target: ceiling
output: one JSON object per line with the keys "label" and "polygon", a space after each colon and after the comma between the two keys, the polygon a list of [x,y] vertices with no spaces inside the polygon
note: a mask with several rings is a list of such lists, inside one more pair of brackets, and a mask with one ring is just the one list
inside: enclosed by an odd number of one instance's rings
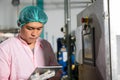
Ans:
{"label": "ceiling", "polygon": [[[51,10],[58,9],[63,9],[64,7],[64,0],[43,0],[44,2],[44,9],[49,10],[50,10],[53,9]],[[95,0],[68,0],[70,1],[70,5],[72,9],[77,8],[85,8],[86,7],[94,1]],[[20,0],[21,4],[32,4],[30,3],[35,4],[36,2],[36,0]]]}
{"label": "ceiling", "polygon": [[[48,10],[55,9],[63,9],[64,7],[64,0],[44,0],[44,8]],[[70,4],[71,8],[85,8],[86,7],[94,1],[92,0],[70,0]]]}

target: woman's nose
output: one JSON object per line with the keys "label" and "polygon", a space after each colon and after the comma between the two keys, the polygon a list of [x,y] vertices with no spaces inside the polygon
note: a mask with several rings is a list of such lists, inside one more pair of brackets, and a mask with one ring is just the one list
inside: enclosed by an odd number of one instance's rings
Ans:
{"label": "woman's nose", "polygon": [[37,30],[33,30],[31,34],[33,36],[37,36],[38,32]]}

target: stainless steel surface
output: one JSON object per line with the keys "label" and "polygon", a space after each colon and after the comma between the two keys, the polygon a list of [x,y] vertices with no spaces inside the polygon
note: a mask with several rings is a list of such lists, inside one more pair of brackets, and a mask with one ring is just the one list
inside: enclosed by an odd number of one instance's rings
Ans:
{"label": "stainless steel surface", "polygon": [[100,73],[103,78],[103,80],[111,80],[111,63],[110,56],[111,58],[110,51],[110,41],[109,43],[110,38],[108,37],[110,37],[109,26],[109,21],[108,6],[108,0],[96,0],[96,2],[91,5],[87,8],[78,14],[77,19],[77,23],[78,23],[77,25],[78,27],[84,24],[82,22],[81,24],[81,19],[82,17],[86,17],[86,16],[92,19],[92,23],[90,25],[95,28],[95,48],[96,62],[96,66],[98,69]]}
{"label": "stainless steel surface", "polygon": [[109,10],[109,0],[103,0],[103,7],[104,5],[103,9],[104,7],[103,11],[104,25],[105,34],[104,32],[105,36],[104,34],[105,38],[105,55],[106,69],[106,80],[112,80],[112,75],[111,62],[111,53],[110,49],[111,51],[110,44],[110,24],[109,13],[110,15]]}
{"label": "stainless steel surface", "polygon": [[68,73],[68,79],[71,80],[72,80],[71,71],[71,44],[70,40],[71,28],[71,11],[70,4],[70,0],[64,0],[64,7],[65,17],[64,15],[65,19],[65,23],[66,35],[65,34],[66,38],[67,54],[67,58],[68,60],[67,59],[68,67],[67,65]]}

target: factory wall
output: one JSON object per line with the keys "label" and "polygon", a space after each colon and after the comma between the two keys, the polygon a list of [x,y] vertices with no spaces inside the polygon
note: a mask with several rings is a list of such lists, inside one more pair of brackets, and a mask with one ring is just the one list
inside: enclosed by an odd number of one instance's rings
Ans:
{"label": "factory wall", "polygon": [[16,24],[17,14],[17,7],[12,6],[11,1],[12,0],[1,0],[0,3],[0,29],[8,29],[12,27],[12,28],[16,28]]}
{"label": "factory wall", "polygon": [[22,7],[26,6],[27,5],[32,5],[34,1],[35,2],[36,1],[30,0],[29,1],[29,2],[25,0],[20,0],[20,5],[18,6],[13,6],[12,4],[12,0],[0,0],[0,29],[5,29],[18,28],[16,22],[17,22],[18,14]]}

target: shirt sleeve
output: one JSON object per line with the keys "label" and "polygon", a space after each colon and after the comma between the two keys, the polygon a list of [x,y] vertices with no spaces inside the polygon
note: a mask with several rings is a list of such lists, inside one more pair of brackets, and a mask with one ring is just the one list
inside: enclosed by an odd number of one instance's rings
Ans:
{"label": "shirt sleeve", "polygon": [[[43,45],[47,47],[45,47],[46,49],[49,54],[48,54],[50,59],[47,60],[51,60],[49,62],[49,66],[59,66],[58,61],[57,63],[57,59],[52,48],[52,47],[49,42],[46,41],[46,45]],[[60,80],[62,72],[62,70],[58,70],[56,73],[55,77],[53,77],[47,80]]]}
{"label": "shirt sleeve", "polygon": [[[50,61],[50,65],[52,66],[56,65],[54,66],[59,66],[59,65],[56,58],[52,48],[50,44],[49,44],[51,52],[50,50],[51,54],[50,58],[51,56]],[[58,70],[56,73],[55,77],[53,77],[47,80],[60,80],[62,72],[62,70]]]}
{"label": "shirt sleeve", "polygon": [[[48,61],[46,62],[50,62],[46,65],[50,66],[55,66],[59,65],[57,61],[57,59],[51,45],[48,41],[44,40],[42,40],[43,49],[46,54],[44,55],[49,57],[45,57],[50,59],[45,59]],[[48,64],[49,64],[50,65],[48,65]]]}
{"label": "shirt sleeve", "polygon": [[10,73],[10,65],[9,61],[8,56],[5,51],[6,50],[2,49],[1,45],[0,48],[0,80],[8,80]]}

